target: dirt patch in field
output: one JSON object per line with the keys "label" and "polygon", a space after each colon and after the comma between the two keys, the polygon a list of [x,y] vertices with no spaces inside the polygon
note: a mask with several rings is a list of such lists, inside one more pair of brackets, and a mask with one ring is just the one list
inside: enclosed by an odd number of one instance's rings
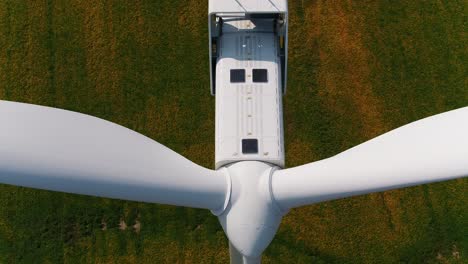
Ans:
{"label": "dirt patch in field", "polygon": [[145,130],[151,137],[156,138],[171,134],[176,136],[179,132],[179,128],[177,122],[171,122],[178,117],[180,110],[179,104],[179,100],[176,96],[172,100],[166,101],[159,100],[155,97],[149,97],[146,102],[145,110],[146,114]]}
{"label": "dirt patch in field", "polygon": [[11,227],[6,223],[0,219],[0,236],[5,238],[9,240],[12,239],[14,234]]}
{"label": "dirt patch in field", "polygon": [[200,36],[200,32],[202,28],[199,23],[199,17],[193,15],[194,10],[207,10],[207,4],[206,6],[207,1],[191,0],[187,0],[181,7],[178,16],[178,22],[179,26],[186,29],[187,31],[195,36]]}
{"label": "dirt patch in field", "polygon": [[0,99],[6,99],[6,93],[5,91],[8,87],[8,69],[10,66],[8,60],[8,55],[10,47],[8,43],[9,37],[9,31],[11,30],[10,19],[10,15],[7,11],[7,3],[1,1],[0,6],[0,47],[4,52],[0,52]]}
{"label": "dirt patch in field", "polygon": [[304,142],[298,139],[294,139],[293,141],[287,144],[287,148],[286,150],[288,161],[292,161],[294,162],[291,164],[287,164],[289,168],[300,164],[304,164],[311,161],[312,160],[317,160],[320,158],[315,155],[313,146],[310,144],[306,142]]}
{"label": "dirt patch in field", "polygon": [[[28,6],[28,31],[25,35],[27,36],[26,49],[26,57],[24,61],[26,69],[25,88],[25,95],[30,103],[31,102],[43,97],[45,92],[54,85],[55,63],[55,48],[53,43],[53,21],[51,18],[53,11],[53,6],[40,3],[28,3],[32,6]],[[47,43],[44,49],[44,42]],[[49,67],[44,67],[43,65],[47,65]]]}
{"label": "dirt patch in field", "polygon": [[106,231],[107,229],[107,222],[104,220],[102,220],[101,223],[101,229],[102,231]]}
{"label": "dirt patch in field", "polygon": [[193,144],[187,147],[181,154],[185,157],[202,166],[209,168],[213,167],[214,163],[214,158],[215,144],[212,142],[208,142],[210,143]]}
{"label": "dirt patch in field", "polygon": [[125,221],[122,219],[121,219],[119,223],[119,229],[122,230],[122,231],[127,229],[127,225]]}
{"label": "dirt patch in field", "polygon": [[[362,34],[367,30],[363,19],[358,10],[353,9],[349,1],[338,4],[334,2],[326,2],[324,7],[318,7],[315,13],[328,14],[321,18],[327,20],[326,26],[321,31],[319,26],[318,31],[324,41],[324,47],[320,47],[319,89],[319,94],[325,98],[327,107],[358,124],[359,130],[356,135],[363,141],[373,138],[391,129],[389,125],[385,123],[382,116],[383,108],[381,99],[375,95],[372,85],[372,69],[378,68],[378,63],[366,46]],[[387,212],[381,216],[388,219],[388,228],[385,236],[393,239],[400,229],[401,223],[401,214],[399,199],[402,194],[398,191],[381,194],[381,203]]]}
{"label": "dirt patch in field", "polygon": [[[337,140],[343,140],[343,146],[350,147],[346,141],[351,140],[357,143],[365,141],[390,130],[391,126],[384,121],[383,114],[384,110],[382,99],[374,92],[373,81],[373,75],[379,66],[378,61],[366,45],[365,33],[368,29],[363,17],[358,9],[353,9],[353,3],[345,1],[312,1],[304,7],[302,19],[299,15],[293,18],[291,22],[304,25],[305,29],[301,32],[296,31],[291,37],[301,45],[293,44],[295,48],[293,58],[304,56],[308,54],[317,54],[318,60],[315,70],[316,83],[312,83],[324,108],[338,117],[331,125],[338,135]],[[401,192],[395,192],[380,194],[371,199],[362,199],[363,205],[342,202],[340,205],[360,210],[369,214],[362,217],[374,220],[380,224],[375,227],[383,236],[390,240],[395,240],[401,231],[402,211],[400,203]],[[287,156],[293,160],[301,160],[300,154],[304,151],[308,151],[298,142],[290,142]],[[374,233],[358,233],[345,237],[351,241],[355,239],[370,240],[374,238]],[[317,233],[317,240],[322,240],[324,244],[331,243],[327,236],[331,236],[332,231],[325,229]],[[313,221],[308,216],[304,222],[318,228],[320,220]],[[366,211],[367,205],[380,209],[370,212]],[[298,215],[309,214],[305,208]],[[368,228],[364,224],[361,228]],[[350,132],[341,132],[348,129]]]}
{"label": "dirt patch in field", "polygon": [[383,205],[387,212],[388,216],[388,220],[390,228],[397,233],[401,232],[403,224],[401,220],[403,216],[402,217],[403,212],[401,208],[400,202],[403,192],[402,190],[392,190],[394,191],[381,193],[382,201]]}
{"label": "dirt patch in field", "polygon": [[133,224],[133,229],[134,229],[136,233],[140,233],[141,229],[141,222],[137,219],[135,222],[134,226]]}
{"label": "dirt patch in field", "polygon": [[313,4],[306,11],[306,18],[312,19],[307,38],[309,42],[318,41],[320,66],[318,70],[318,83],[319,95],[325,99],[325,107],[343,116],[351,117],[354,122],[359,122],[361,135],[365,140],[374,137],[388,130],[381,116],[382,110],[380,106],[381,102],[374,94],[371,79],[371,70],[377,62],[365,45],[361,32],[366,31],[364,22],[358,10],[353,10],[350,3],[329,1]]}
{"label": "dirt patch in field", "polygon": [[[49,83],[50,69],[49,52],[48,30],[49,22],[48,6],[37,2],[27,2],[23,3],[11,2],[10,3],[0,4],[0,65],[0,90],[6,89],[6,94],[10,99],[19,100],[26,102],[39,101],[44,98],[48,91]],[[0,91],[0,96],[3,96],[3,91]]]}
{"label": "dirt patch in field", "polygon": [[94,87],[96,96],[103,96],[111,100],[114,104],[122,105],[121,90],[120,81],[122,77],[122,73],[117,67],[116,63],[118,60],[118,43],[116,29],[114,26],[113,11],[111,6],[98,2],[91,5],[85,1],[78,1],[74,6],[80,9],[82,20],[82,30],[84,37],[86,56],[86,71],[90,82]]}
{"label": "dirt patch in field", "polygon": [[436,258],[439,263],[459,263],[461,256],[460,258],[460,253],[456,245],[453,245],[452,248],[451,252],[445,256],[440,252],[437,253]]}
{"label": "dirt patch in field", "polygon": [[133,3],[132,7],[128,9],[130,20],[128,24],[130,31],[135,35],[137,42],[141,45],[146,47],[150,45],[149,40],[149,36],[150,38],[152,32],[147,29],[152,27],[144,17],[144,10],[142,6],[142,1],[138,0]]}

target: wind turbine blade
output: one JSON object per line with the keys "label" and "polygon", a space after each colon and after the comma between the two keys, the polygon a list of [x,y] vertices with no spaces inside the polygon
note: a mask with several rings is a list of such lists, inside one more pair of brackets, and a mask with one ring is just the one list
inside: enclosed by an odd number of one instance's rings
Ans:
{"label": "wind turbine blade", "polygon": [[284,209],[346,197],[393,189],[468,176],[468,106],[426,118],[409,124],[382,135],[330,158],[293,168],[276,171],[272,178],[272,192],[279,205]]}
{"label": "wind turbine blade", "polygon": [[227,178],[221,173],[201,167],[151,139],[119,125],[94,117],[74,112],[41,106],[4,101],[0,101],[0,183],[57,191],[129,200],[185,206],[215,210],[223,207],[227,189]]}

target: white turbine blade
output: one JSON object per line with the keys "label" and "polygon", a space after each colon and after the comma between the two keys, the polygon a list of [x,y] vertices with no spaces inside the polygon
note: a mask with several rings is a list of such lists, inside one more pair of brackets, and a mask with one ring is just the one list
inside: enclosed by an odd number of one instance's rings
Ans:
{"label": "white turbine blade", "polygon": [[50,190],[121,199],[185,206],[215,210],[223,206],[225,199],[227,187],[226,177],[218,172],[201,167],[151,139],[114,123],[79,113],[53,108],[13,102],[0,101],[0,183]]}
{"label": "white turbine blade", "polygon": [[293,168],[276,171],[272,178],[272,191],[276,200],[283,209],[335,199],[404,187],[468,176],[468,107],[425,118],[389,132],[328,159]]}

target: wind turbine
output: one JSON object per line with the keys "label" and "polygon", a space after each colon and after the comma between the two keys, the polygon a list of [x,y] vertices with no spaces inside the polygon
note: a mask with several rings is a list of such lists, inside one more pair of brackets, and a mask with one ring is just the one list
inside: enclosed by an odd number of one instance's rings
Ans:
{"label": "wind turbine", "polygon": [[149,138],[116,124],[91,116],[48,107],[19,103],[0,101],[0,182],[34,188],[121,199],[209,209],[217,216],[229,240],[232,263],[260,263],[262,253],[272,240],[284,215],[292,208],[324,201],[468,176],[468,107],[440,114],[414,122],[380,136],[330,158],[293,168],[284,169],[284,157],[282,111],[282,96],[286,90],[287,38],[287,2],[283,0],[213,0],[209,2],[210,54],[211,89],[216,98],[216,170],[203,168]]}

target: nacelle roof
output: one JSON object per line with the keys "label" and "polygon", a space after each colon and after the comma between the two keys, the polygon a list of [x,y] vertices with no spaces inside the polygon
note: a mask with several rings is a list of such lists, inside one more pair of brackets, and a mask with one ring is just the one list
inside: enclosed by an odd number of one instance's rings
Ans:
{"label": "nacelle roof", "polygon": [[287,0],[209,0],[209,14],[218,13],[287,13]]}

